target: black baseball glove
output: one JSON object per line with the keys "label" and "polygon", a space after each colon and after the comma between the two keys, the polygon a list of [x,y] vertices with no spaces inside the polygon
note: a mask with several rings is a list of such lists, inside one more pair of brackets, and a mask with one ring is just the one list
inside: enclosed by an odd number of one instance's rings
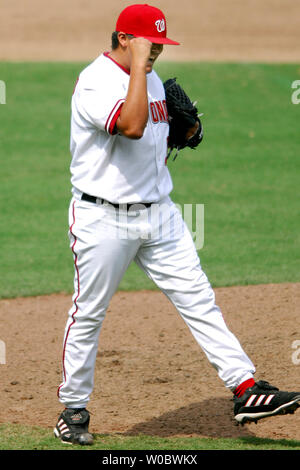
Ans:
{"label": "black baseball glove", "polygon": [[171,78],[164,82],[164,86],[166,98],[166,102],[169,118],[169,124],[170,128],[168,145],[169,149],[167,159],[175,148],[177,151],[173,159],[174,161],[177,156],[178,151],[186,147],[194,149],[199,145],[203,138],[203,129],[202,124],[199,118],[198,111],[196,107],[181,87],[176,81],[176,78]]}

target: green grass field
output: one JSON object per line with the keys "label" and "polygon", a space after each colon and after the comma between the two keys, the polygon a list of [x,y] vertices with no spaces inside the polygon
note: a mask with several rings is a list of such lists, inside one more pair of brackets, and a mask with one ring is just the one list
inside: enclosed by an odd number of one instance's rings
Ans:
{"label": "green grass field", "polygon": [[[162,79],[175,75],[191,97],[198,100],[199,111],[203,112],[204,140],[196,151],[183,150],[175,162],[169,161],[169,167],[174,181],[173,200],[181,204],[205,204],[205,234],[204,247],[200,252],[201,262],[213,285],[220,286],[300,281],[299,258],[299,176],[300,164],[299,153],[300,135],[297,127],[300,115],[300,107],[291,103],[291,83],[299,77],[299,68],[295,65],[215,64],[169,64],[161,63],[158,69]],[[2,251],[0,271],[1,277],[0,298],[72,291],[73,266],[67,238],[67,214],[70,195],[69,170],[69,133],[70,99],[77,76],[84,64],[22,64],[0,63],[0,79],[7,83],[7,104],[0,106],[1,175],[0,236]],[[156,288],[134,264],[127,272],[120,289]]]}
{"label": "green grass field", "polygon": [[[205,239],[203,249],[199,252],[202,264],[213,286],[223,286],[300,281],[299,246],[299,176],[300,166],[299,151],[300,137],[299,128],[300,106],[291,103],[291,83],[300,77],[299,65],[225,64],[173,64],[161,63],[156,67],[162,79],[175,76],[193,100],[197,100],[199,112],[203,112],[204,140],[197,150],[183,150],[175,161],[168,164],[174,181],[173,200],[181,204],[205,204]],[[70,99],[77,76],[85,64],[41,63],[0,63],[0,79],[6,82],[6,105],[0,105],[1,192],[0,205],[1,278],[0,298],[36,295],[58,292],[73,292],[73,265],[67,237],[68,224],[67,217],[70,195],[69,168],[70,159],[69,142]],[[183,448],[208,449],[251,448],[300,448],[300,443],[288,441],[207,439],[169,440],[152,439],[147,437],[132,439],[120,437],[97,439],[98,448]],[[46,430],[23,430],[16,435],[15,427],[6,425],[4,434],[0,433],[0,448],[57,449],[59,445]],[[120,290],[155,289],[154,285],[133,264],[120,285]]]}
{"label": "green grass field", "polygon": [[94,436],[95,440],[92,447],[71,446],[60,443],[53,435],[51,430],[35,427],[16,425],[0,425],[0,450],[70,450],[74,449],[95,450],[200,450],[265,450],[300,450],[300,441],[280,439],[276,440],[251,437],[242,437],[238,439],[222,438],[197,438],[193,437],[177,438],[161,438],[143,435],[130,437],[124,436],[122,434],[102,435],[99,434]]}

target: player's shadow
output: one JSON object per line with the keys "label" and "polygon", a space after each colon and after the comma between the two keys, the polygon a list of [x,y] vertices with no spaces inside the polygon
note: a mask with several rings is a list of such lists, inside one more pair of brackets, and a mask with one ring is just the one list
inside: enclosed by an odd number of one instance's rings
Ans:
{"label": "player's shadow", "polygon": [[233,416],[233,401],[227,398],[218,397],[191,404],[165,413],[158,417],[155,417],[149,420],[135,425],[123,434],[130,436],[141,434],[163,437],[182,436],[192,436],[228,438],[236,438],[244,436],[254,436],[249,429],[247,425],[243,427],[236,425]]}

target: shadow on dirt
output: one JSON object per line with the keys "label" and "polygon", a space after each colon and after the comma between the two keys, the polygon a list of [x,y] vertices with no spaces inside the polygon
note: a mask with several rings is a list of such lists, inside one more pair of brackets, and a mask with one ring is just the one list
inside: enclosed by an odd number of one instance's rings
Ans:
{"label": "shadow on dirt", "polygon": [[127,431],[124,435],[131,436],[142,434],[161,437],[184,436],[214,437],[223,438],[227,437],[232,438],[255,436],[251,431],[250,427],[256,424],[241,426],[237,426],[233,417],[233,403],[231,399],[219,397],[192,404],[168,412],[144,422],[137,424]]}

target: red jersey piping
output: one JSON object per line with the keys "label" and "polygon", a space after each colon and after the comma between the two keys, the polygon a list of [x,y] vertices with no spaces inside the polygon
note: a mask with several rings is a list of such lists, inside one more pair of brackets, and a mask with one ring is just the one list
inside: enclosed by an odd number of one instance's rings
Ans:
{"label": "red jersey piping", "polygon": [[78,306],[77,301],[80,295],[80,281],[78,263],[78,256],[75,250],[75,246],[77,242],[77,238],[72,231],[75,223],[75,202],[74,200],[72,208],[73,222],[70,228],[70,232],[74,239],[74,241],[71,248],[74,256],[74,260],[75,268],[77,276],[77,294],[75,299],[73,303],[75,308],[72,317],[72,321],[69,326],[67,332],[64,342],[63,349],[62,368],[63,366],[63,383],[58,387],[57,392],[57,396],[59,397],[60,390],[66,381],[65,358],[67,340],[70,332],[70,328],[74,325],[76,321],[75,316],[78,311]]}
{"label": "red jersey piping", "polygon": [[108,117],[105,126],[106,133],[107,132],[113,135],[116,134],[115,125],[121,111],[121,109],[125,100],[124,99],[120,99],[116,103]]}
{"label": "red jersey piping", "polygon": [[108,58],[112,61],[119,67],[127,74],[130,75],[130,70],[127,69],[120,64],[109,55],[109,52],[104,52],[103,55]]}

